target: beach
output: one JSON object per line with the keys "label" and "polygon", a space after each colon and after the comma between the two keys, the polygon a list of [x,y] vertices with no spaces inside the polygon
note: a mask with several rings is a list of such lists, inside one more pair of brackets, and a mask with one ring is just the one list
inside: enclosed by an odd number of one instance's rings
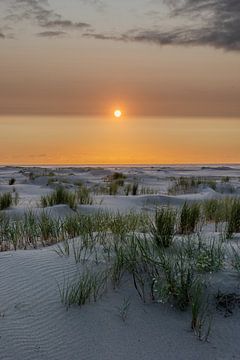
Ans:
{"label": "beach", "polygon": [[[46,238],[44,243],[27,241],[22,249],[19,242],[15,251],[12,244],[0,253],[0,338],[1,360],[40,359],[147,359],[240,359],[238,343],[239,337],[239,311],[237,307],[229,314],[214,309],[210,335],[206,341],[201,341],[191,329],[191,312],[188,307],[185,311],[179,310],[175,304],[169,301],[152,300],[147,293],[144,303],[135,289],[130,274],[126,271],[117,285],[113,286],[110,282],[96,301],[88,301],[82,306],[62,304],[60,293],[64,285],[84,274],[85,268],[99,272],[105,267],[106,260],[101,254],[100,241],[96,250],[99,255],[98,261],[92,253],[83,261],[77,261],[72,252],[67,256],[59,253],[60,239],[54,240],[49,244]],[[151,167],[48,168],[33,167],[29,168],[1,167],[0,172],[0,193],[9,192],[18,193],[19,201],[0,213],[14,222],[22,222],[27,211],[31,211],[36,218],[45,213],[50,218],[61,221],[74,215],[91,217],[101,212],[107,212],[118,216],[133,213],[151,217],[158,208],[181,208],[186,201],[190,203],[201,202],[212,199],[223,199],[230,196],[239,197],[240,191],[240,166],[157,166]],[[92,197],[91,204],[79,204],[72,210],[68,204],[59,204],[42,208],[41,197],[50,195],[60,185],[72,192],[79,186],[87,187]],[[225,264],[218,270],[209,273],[210,293],[216,294],[220,291],[227,294],[239,294],[239,275],[229,264]],[[202,179],[203,185],[198,185],[196,189],[183,194],[174,194],[173,182],[182,177],[189,178]],[[115,177],[120,177],[113,174],[122,174],[125,185],[138,183],[137,195],[125,194],[122,186],[118,187],[116,195],[107,194],[109,183]],[[201,233],[208,237],[219,237],[220,229],[216,232],[212,223],[202,224]],[[239,234],[234,234],[233,243],[238,244]],[[206,184],[210,180],[215,182],[214,189]],[[15,179],[14,184],[9,186],[9,179]],[[69,237],[66,241],[70,243],[74,240]]]}

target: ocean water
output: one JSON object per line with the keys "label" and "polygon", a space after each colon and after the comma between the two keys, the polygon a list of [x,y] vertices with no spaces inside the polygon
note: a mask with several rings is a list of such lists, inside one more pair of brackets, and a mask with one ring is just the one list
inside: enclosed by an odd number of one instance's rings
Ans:
{"label": "ocean water", "polygon": [[52,116],[0,116],[0,164],[84,164],[152,164],[201,163],[240,163],[240,118],[173,118],[151,117],[123,117],[119,119],[108,117]]}

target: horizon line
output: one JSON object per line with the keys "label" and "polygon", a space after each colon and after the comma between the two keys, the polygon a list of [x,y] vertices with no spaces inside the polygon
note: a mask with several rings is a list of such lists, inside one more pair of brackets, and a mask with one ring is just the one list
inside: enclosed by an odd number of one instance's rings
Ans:
{"label": "horizon line", "polygon": [[25,167],[65,167],[63,168],[72,167],[125,167],[157,167],[162,166],[160,167],[173,166],[240,166],[240,162],[236,163],[227,163],[223,162],[225,163],[135,163],[123,164],[125,163],[113,164],[115,163],[109,164],[98,163],[90,164],[37,164],[1,164],[0,162],[0,168],[5,167],[20,167],[18,168]]}

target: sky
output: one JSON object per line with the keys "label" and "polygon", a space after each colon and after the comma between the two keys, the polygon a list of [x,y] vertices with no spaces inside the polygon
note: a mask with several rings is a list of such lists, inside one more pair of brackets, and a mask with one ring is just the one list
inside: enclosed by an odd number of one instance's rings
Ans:
{"label": "sky", "polygon": [[[0,0],[0,155],[0,163],[133,163],[240,162],[240,147],[235,138],[240,135],[240,14],[240,0],[33,0]],[[119,129],[119,123],[112,119],[112,112],[119,107],[123,113],[122,123],[124,136]],[[68,138],[63,136],[68,126]],[[11,143],[11,152],[5,148]],[[77,132],[79,141],[75,138]]]}

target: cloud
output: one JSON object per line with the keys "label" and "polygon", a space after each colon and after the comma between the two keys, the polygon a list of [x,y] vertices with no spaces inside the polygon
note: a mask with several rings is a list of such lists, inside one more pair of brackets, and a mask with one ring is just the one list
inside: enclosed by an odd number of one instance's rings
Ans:
{"label": "cloud", "polygon": [[34,19],[41,24],[42,21],[46,21],[52,17],[57,17],[57,18],[61,15],[59,15],[49,8],[49,5],[47,0],[11,0],[9,1],[8,14],[5,18],[6,20],[15,21]]}
{"label": "cloud", "polygon": [[[8,9],[8,14],[5,18],[5,20],[12,22],[27,20],[34,20],[40,27],[52,29],[53,28],[58,30],[54,32],[59,33],[63,30],[61,29],[67,30],[65,29],[74,30],[72,29],[81,30],[92,27],[88,23],[84,22],[74,22],[68,19],[63,18],[60,14],[50,8],[48,0],[10,0],[10,6]],[[49,33],[54,33],[53,31],[49,31]],[[48,33],[47,32],[42,33]]]}
{"label": "cloud", "polygon": [[44,31],[46,32],[42,32],[35,34],[39,37],[49,38],[58,37],[62,37],[67,35],[67,33],[63,31]]}
{"label": "cloud", "polygon": [[[144,29],[133,29],[125,33],[113,35],[94,33],[84,34],[84,36],[93,37],[97,39],[108,40],[143,42],[154,43],[160,45],[206,46],[210,46],[227,50],[231,50],[240,51],[240,0],[185,0],[181,1],[173,0],[168,3],[169,12],[165,20],[164,25],[156,25],[152,28]],[[165,6],[168,2],[164,0]]]}
{"label": "cloud", "polygon": [[123,41],[129,41],[128,35],[111,35],[98,33],[92,32],[88,33],[86,33],[82,34],[83,37],[92,38],[99,40],[106,40]]}
{"label": "cloud", "polygon": [[86,5],[90,5],[94,7],[95,7],[96,10],[101,12],[105,10],[107,8],[107,4],[102,0],[77,0],[80,2]]}
{"label": "cloud", "polygon": [[[83,36],[100,40],[107,40],[152,43],[163,46],[168,45],[191,46],[209,46],[222,49],[240,51],[240,0],[152,0],[150,3],[154,4],[154,26],[150,26],[143,28],[135,28],[123,33],[110,33],[93,31],[91,25],[86,22],[75,22],[69,19],[65,19],[62,15],[50,8],[48,0],[2,0],[8,4],[9,12],[7,17],[8,21],[14,22],[24,20],[34,20],[43,31],[38,33],[38,36],[46,36],[41,34],[57,34],[52,36],[61,36],[65,32],[74,30],[85,31]],[[102,0],[77,0],[80,2],[93,5],[97,7],[105,5]],[[0,36],[2,38],[6,37],[5,30]],[[161,10],[163,5],[165,9],[160,18]],[[159,15],[158,23],[155,22]]]}
{"label": "cloud", "polygon": [[0,32],[0,39],[5,39],[5,35],[4,34]]}
{"label": "cloud", "polygon": [[42,24],[43,27],[59,27],[67,29],[83,29],[92,27],[90,25],[90,24],[82,22],[73,22],[69,20],[55,20],[51,21],[47,21],[46,23]]}

